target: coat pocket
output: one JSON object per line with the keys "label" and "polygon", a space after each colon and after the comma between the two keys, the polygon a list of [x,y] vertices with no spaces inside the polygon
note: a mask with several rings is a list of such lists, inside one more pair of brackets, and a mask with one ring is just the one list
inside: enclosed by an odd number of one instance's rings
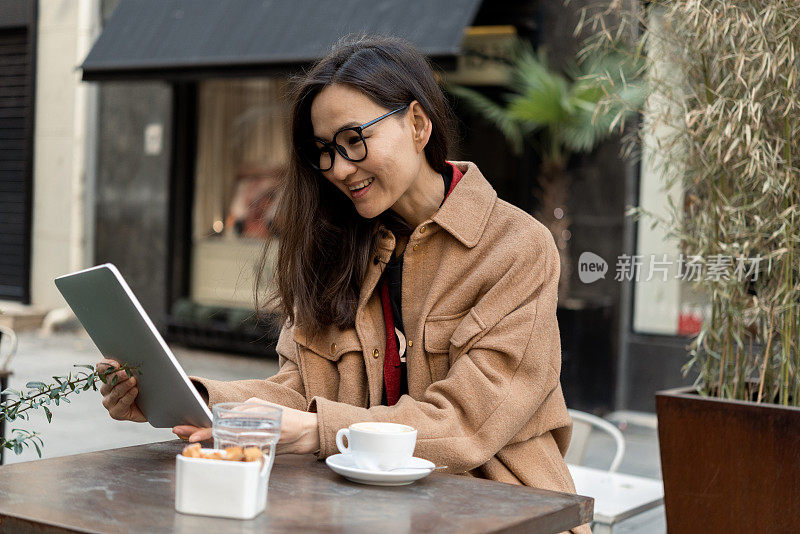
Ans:
{"label": "coat pocket", "polygon": [[312,338],[296,329],[294,337],[298,347],[301,374],[307,394],[308,400],[316,396],[356,405],[365,405],[368,391],[361,344],[354,329],[339,330],[333,328]]}
{"label": "coat pocket", "polygon": [[330,361],[338,361],[345,353],[354,351],[361,352],[361,345],[356,334],[355,329],[351,329],[340,331],[332,327],[330,331],[321,333],[313,337],[307,336],[302,332],[296,329],[294,336],[295,341],[300,345],[301,352],[309,351],[316,355]]}
{"label": "coat pocket", "polygon": [[432,382],[444,379],[447,374],[452,363],[450,356],[452,347],[451,338],[454,332],[469,310],[453,315],[428,317],[424,326],[423,340]]}
{"label": "coat pocket", "polygon": [[486,326],[476,313],[475,308],[471,308],[461,319],[450,337],[451,349],[451,361],[453,361],[459,356],[471,348],[475,341],[481,336],[478,335],[486,330]]}

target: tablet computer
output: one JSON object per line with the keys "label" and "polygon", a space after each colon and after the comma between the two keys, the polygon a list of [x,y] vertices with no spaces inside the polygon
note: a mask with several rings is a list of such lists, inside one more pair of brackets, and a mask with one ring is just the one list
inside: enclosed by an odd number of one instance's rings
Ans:
{"label": "tablet computer", "polygon": [[137,404],[152,426],[158,428],[169,428],[177,425],[186,424],[202,427],[211,427],[212,414],[118,270],[113,264],[108,263],[56,278],[55,284],[103,356],[139,368],[133,371],[138,383]]}

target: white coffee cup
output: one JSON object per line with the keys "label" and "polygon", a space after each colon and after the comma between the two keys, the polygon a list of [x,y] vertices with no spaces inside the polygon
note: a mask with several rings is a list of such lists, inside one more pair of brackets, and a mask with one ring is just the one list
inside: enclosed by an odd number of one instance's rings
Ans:
{"label": "white coffee cup", "polygon": [[[364,422],[351,425],[338,431],[336,437],[336,443],[339,450],[342,454],[350,455],[356,467],[368,470],[384,470],[402,467],[408,464],[413,455],[416,443],[417,431],[412,427],[400,424],[379,422]],[[347,446],[343,443],[346,436]]]}

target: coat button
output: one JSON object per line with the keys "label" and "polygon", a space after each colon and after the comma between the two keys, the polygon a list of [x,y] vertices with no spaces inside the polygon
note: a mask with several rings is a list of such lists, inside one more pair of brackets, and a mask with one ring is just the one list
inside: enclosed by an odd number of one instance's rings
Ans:
{"label": "coat button", "polygon": [[411,347],[413,346],[413,341],[409,340],[408,342],[408,346]]}
{"label": "coat button", "polygon": [[337,344],[333,343],[331,345],[331,352],[333,355],[336,351],[336,345]]}
{"label": "coat button", "polygon": [[375,359],[379,358],[380,352],[378,348],[375,348],[373,351],[373,356]]}
{"label": "coat button", "polygon": [[414,245],[412,249],[413,251],[417,251],[419,249],[419,245]]}
{"label": "coat button", "polygon": [[424,225],[422,226],[421,226],[419,230],[420,234],[421,234],[425,233],[426,229],[426,226]]}

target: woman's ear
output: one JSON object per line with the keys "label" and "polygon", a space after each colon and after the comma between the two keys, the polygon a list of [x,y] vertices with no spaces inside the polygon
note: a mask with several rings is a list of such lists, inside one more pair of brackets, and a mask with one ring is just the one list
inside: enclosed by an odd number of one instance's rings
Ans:
{"label": "woman's ear", "polygon": [[432,132],[432,123],[428,115],[417,100],[413,100],[409,105],[408,115],[411,121],[413,140],[417,152],[422,152],[427,144]]}

